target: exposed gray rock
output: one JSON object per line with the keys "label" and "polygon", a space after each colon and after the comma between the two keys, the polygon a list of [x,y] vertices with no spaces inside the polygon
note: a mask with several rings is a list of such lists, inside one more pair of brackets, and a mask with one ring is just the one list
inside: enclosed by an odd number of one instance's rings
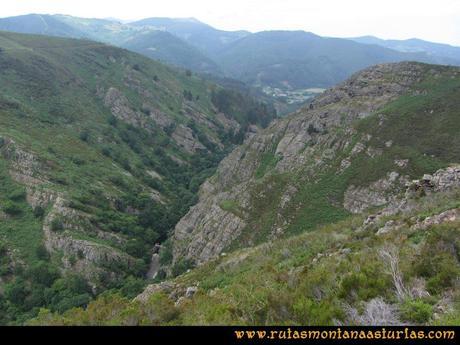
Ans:
{"label": "exposed gray rock", "polygon": [[[393,215],[399,212],[406,213],[410,212],[413,208],[414,198],[431,194],[437,192],[447,192],[453,189],[460,188],[460,169],[458,165],[439,170],[432,175],[426,174],[420,180],[416,180],[406,183],[406,188],[405,192],[395,196],[389,205],[381,210],[376,214],[369,215],[364,222],[360,230],[365,230],[375,225],[378,221],[384,217]],[[410,228],[414,230],[426,229],[433,225],[449,222],[457,221],[460,217],[460,209],[452,209],[427,218],[422,221],[417,221],[417,223]],[[377,235],[385,234],[396,230],[402,226],[402,224],[390,221],[377,231]]]}
{"label": "exposed gray rock", "polygon": [[379,235],[384,235],[396,230],[397,230],[402,227],[402,224],[398,223],[397,222],[393,220],[389,220],[389,221],[385,223],[384,227],[380,228],[377,232],[376,235],[381,236]]}
{"label": "exposed gray rock", "polygon": [[165,114],[157,109],[152,109],[147,106],[144,107],[149,110],[149,114],[153,121],[157,124],[162,128],[164,129],[173,124],[173,121]]}
{"label": "exposed gray rock", "polygon": [[397,166],[403,168],[407,166],[409,162],[409,160],[407,159],[396,159],[394,162]]}
{"label": "exposed gray rock", "polygon": [[[218,205],[209,205],[201,203],[191,208],[193,209],[177,224],[174,235],[174,250],[175,258],[183,257],[194,260],[198,264],[199,264],[217,256],[240,235],[246,224],[244,220],[240,218],[231,212],[222,210]],[[206,209],[206,214],[203,214],[201,209]]]}
{"label": "exposed gray rock", "polygon": [[[245,231],[248,222],[245,218],[245,210],[251,206],[251,193],[257,185],[256,172],[261,162],[262,157],[272,155],[275,166],[270,168],[273,173],[300,173],[306,181],[314,181],[317,174],[325,169],[336,159],[338,154],[350,145],[355,131],[351,125],[354,121],[368,116],[408,90],[411,85],[419,81],[423,73],[423,69],[419,64],[401,63],[375,66],[356,74],[340,85],[325,92],[313,100],[311,107],[306,107],[287,117],[273,121],[268,128],[248,136],[243,145],[237,148],[221,162],[215,175],[202,186],[198,204],[191,208],[176,226],[174,234],[174,263],[180,258],[188,258],[199,264],[216,257],[229,246]],[[392,201],[394,197],[390,191],[399,188],[404,191],[405,177],[392,174],[366,187],[350,187],[345,196],[345,207],[352,212],[360,212],[372,206],[382,206]],[[342,169],[345,169],[357,154],[367,151],[370,156],[375,157],[381,154],[380,149],[367,147],[371,137],[366,135],[351,150],[351,156],[343,160]],[[278,213],[268,237],[273,238],[282,235],[289,220]],[[219,206],[223,200],[236,200],[242,211],[236,214],[229,211],[222,210]],[[280,210],[287,205],[297,192],[290,193],[288,189],[294,186],[286,185],[279,201]],[[269,192],[258,198],[270,198]],[[339,132],[335,130],[339,127],[343,129]],[[382,114],[381,122],[386,120]]]}
{"label": "exposed gray rock", "polygon": [[345,193],[344,198],[344,208],[353,213],[360,213],[369,208],[383,206],[395,200],[398,194],[402,191],[404,191],[405,185],[408,181],[406,177],[400,175],[396,172],[387,173],[387,176],[365,187],[350,186]]}
{"label": "exposed gray rock", "polygon": [[224,129],[228,131],[233,131],[231,132],[236,133],[240,130],[240,126],[238,122],[233,119],[229,119],[225,114],[219,112],[219,113],[216,114],[216,118],[219,123],[221,124]]}
{"label": "exposed gray rock", "polygon": [[[55,201],[50,212],[47,215],[44,221],[43,228],[46,249],[50,252],[59,252],[63,254],[62,260],[65,269],[73,270],[82,273],[88,280],[94,280],[99,272],[104,271],[104,265],[109,265],[113,262],[123,262],[129,267],[135,264],[135,259],[126,254],[119,251],[112,247],[74,237],[79,232],[89,231],[92,227],[86,215],[82,212],[72,209],[67,206],[67,202],[63,197],[58,196]],[[61,219],[63,229],[53,230],[51,224],[55,218]]]}
{"label": "exposed gray rock", "polygon": [[175,129],[172,135],[172,139],[181,147],[185,149],[189,153],[194,153],[198,150],[206,150],[206,148],[199,140],[194,137],[193,132],[190,128],[180,124]]}
{"label": "exposed gray rock", "polygon": [[198,290],[198,287],[194,286],[190,286],[192,287],[187,287],[185,295],[186,298],[190,298],[194,296]]}
{"label": "exposed gray rock", "polygon": [[145,290],[133,300],[138,301],[142,303],[146,303],[153,294],[158,293],[163,293],[168,295],[172,293],[174,289],[178,287],[173,283],[169,281],[165,281],[158,284],[152,284],[147,286]]}
{"label": "exposed gray rock", "polygon": [[128,100],[124,94],[117,89],[112,86],[107,92],[104,98],[104,102],[107,107],[109,107],[114,117],[115,117],[127,123],[140,127],[145,127],[146,121],[147,120],[146,116],[138,112],[135,112],[131,107]]}
{"label": "exposed gray rock", "polygon": [[457,166],[451,166],[444,169],[440,169],[432,175],[426,174],[420,180],[416,180],[407,183],[406,198],[411,198],[417,196],[429,194],[435,192],[439,192],[446,191],[453,188],[460,186],[460,166],[456,165]]}
{"label": "exposed gray rock", "polygon": [[454,209],[448,210],[439,214],[431,216],[426,218],[422,221],[413,226],[413,229],[426,229],[434,225],[442,224],[448,222],[453,222],[459,220],[460,220],[460,208],[458,208]]}

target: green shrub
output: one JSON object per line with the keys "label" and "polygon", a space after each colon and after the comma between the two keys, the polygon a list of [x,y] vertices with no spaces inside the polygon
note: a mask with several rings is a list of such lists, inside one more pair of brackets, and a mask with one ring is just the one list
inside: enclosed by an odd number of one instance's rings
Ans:
{"label": "green shrub", "polygon": [[45,246],[43,245],[39,245],[36,249],[36,255],[38,259],[44,261],[48,261],[50,258],[50,256]]}
{"label": "green shrub", "polygon": [[26,196],[26,193],[24,189],[16,189],[8,195],[8,198],[12,201],[24,201]]}
{"label": "green shrub", "polygon": [[45,212],[44,208],[40,206],[36,206],[33,210],[34,216],[39,219],[42,219],[45,213]]}
{"label": "green shrub", "polygon": [[160,259],[160,264],[163,265],[167,265],[172,262],[173,257],[172,248],[172,244],[169,240],[165,242],[161,248],[159,253]]}
{"label": "green shrub", "polygon": [[425,323],[429,321],[433,313],[433,307],[429,304],[426,303],[421,300],[407,300],[400,306],[400,314],[403,320],[420,324]]}
{"label": "green shrub", "polygon": [[333,325],[333,320],[343,318],[343,313],[340,308],[335,305],[332,301],[314,301],[305,297],[301,297],[293,303],[293,310],[296,321],[300,324],[307,325]]}
{"label": "green shrub", "polygon": [[121,287],[120,291],[124,297],[131,299],[135,297],[140,294],[143,290],[145,286],[145,280],[140,278],[132,277],[134,276],[129,276],[125,281],[123,286]]}
{"label": "green shrub", "polygon": [[8,200],[4,202],[3,207],[2,207],[4,212],[12,216],[14,216],[18,215],[22,213],[22,210],[20,206],[13,202],[9,200]]}
{"label": "green shrub", "polygon": [[427,280],[427,288],[430,293],[440,293],[444,289],[452,286],[454,282],[460,275],[460,269],[457,260],[453,257],[446,253],[444,253],[437,256],[433,259],[434,263],[434,267],[435,271],[433,271],[434,275]]}
{"label": "green shrub", "polygon": [[64,229],[64,225],[62,219],[60,218],[54,218],[51,222],[50,226],[52,231],[60,231]]}
{"label": "green shrub", "polygon": [[88,130],[82,130],[84,131],[80,132],[79,136],[80,140],[85,141],[83,142],[88,142],[90,137],[90,134]]}
{"label": "green shrub", "polygon": [[22,305],[29,292],[27,286],[26,282],[22,279],[21,278],[17,278],[5,286],[5,289],[4,294],[7,300],[8,300],[12,303],[18,305]]}
{"label": "green shrub", "polygon": [[145,307],[147,311],[148,324],[153,325],[161,325],[169,322],[175,319],[179,315],[179,311],[174,305],[170,298],[164,294],[160,293],[156,293],[151,296],[148,301]]}
{"label": "green shrub", "polygon": [[111,149],[108,147],[103,147],[101,151],[102,154],[107,157],[111,157],[112,153]]}
{"label": "green shrub", "polygon": [[81,158],[76,156],[72,156],[71,159],[72,162],[76,165],[80,166],[85,164],[86,162],[85,160]]}
{"label": "green shrub", "polygon": [[377,264],[370,264],[360,268],[360,271],[348,273],[343,278],[340,285],[339,296],[343,298],[362,300],[368,300],[381,295],[383,291],[389,291],[390,287],[390,283],[386,275],[383,275]]}
{"label": "green shrub", "polygon": [[40,261],[35,264],[29,268],[27,272],[27,276],[31,279],[32,282],[46,286],[50,286],[59,276],[59,272],[55,267],[44,261]]}
{"label": "green shrub", "polygon": [[182,258],[175,264],[174,265],[171,270],[173,276],[177,276],[182,274],[186,272],[188,270],[192,268],[193,268],[193,264],[190,260]]}
{"label": "green shrub", "polygon": [[460,256],[460,239],[459,232],[460,228],[455,224],[447,224],[434,227],[430,231],[425,243],[422,248],[421,253],[415,264],[415,274],[422,276],[426,278],[428,291],[433,294],[441,293],[446,288],[452,287],[455,281],[460,275],[460,266],[457,258]]}
{"label": "green shrub", "polygon": [[107,119],[108,124],[109,124],[114,127],[117,127],[118,121],[116,117],[112,115],[110,115]]}

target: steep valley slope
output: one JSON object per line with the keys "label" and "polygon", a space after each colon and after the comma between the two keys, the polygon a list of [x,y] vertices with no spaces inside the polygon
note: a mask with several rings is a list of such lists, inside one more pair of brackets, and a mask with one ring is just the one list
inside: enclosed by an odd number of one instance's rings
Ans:
{"label": "steep valley slope", "polygon": [[224,111],[220,111],[216,100],[225,90],[196,76],[166,66],[128,51],[91,41],[0,32],[0,323],[19,322],[36,314],[41,306],[63,311],[73,306],[84,305],[96,294],[110,288],[132,287],[130,294],[142,287],[155,246],[168,238],[173,227],[195,202],[199,184],[214,172],[218,162],[232,146],[241,141],[249,127],[253,131],[259,123],[268,123],[272,114],[259,102],[238,94],[238,103],[229,98]]}
{"label": "steep valley slope", "polygon": [[460,68],[403,62],[375,66],[362,71],[313,100],[311,104],[288,117],[277,120],[264,130],[253,134],[220,163],[216,173],[201,185],[198,202],[177,224],[172,239],[163,247],[171,249],[170,263],[164,262],[169,279],[150,285],[134,301],[117,294],[108,294],[89,304],[86,309],[79,308],[60,314],[45,309],[31,324],[123,324],[127,325],[228,324],[247,325],[288,324],[315,325],[336,324],[383,325],[406,324],[459,324],[460,308],[459,192],[460,188]]}
{"label": "steep valley slope", "polygon": [[187,259],[195,263],[203,262],[233,248],[248,246],[309,230],[318,225],[340,220],[352,213],[356,213],[391,202],[393,193],[403,188],[406,182],[425,173],[429,173],[450,163],[459,161],[459,141],[458,100],[460,80],[459,69],[412,63],[377,65],[360,72],[345,82],[316,98],[310,105],[285,119],[278,120],[262,132],[254,136],[232,152],[220,165],[216,174],[204,183],[200,191],[200,200],[176,226],[174,238],[174,261]]}

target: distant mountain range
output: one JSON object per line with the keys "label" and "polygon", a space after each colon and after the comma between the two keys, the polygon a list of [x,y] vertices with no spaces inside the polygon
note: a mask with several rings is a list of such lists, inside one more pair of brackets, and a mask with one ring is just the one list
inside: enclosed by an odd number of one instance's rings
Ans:
{"label": "distant mountain range", "polygon": [[347,39],[322,37],[303,31],[267,31],[255,33],[244,31],[225,31],[216,29],[193,18],[149,18],[129,23],[123,23],[115,19],[92,19],[80,18],[64,15],[49,15],[32,14],[22,16],[0,19],[0,30],[65,37],[92,39],[125,48],[164,62],[201,73],[236,79],[249,85],[263,88],[267,86],[288,90],[304,89],[314,87],[328,87],[342,81],[357,71],[374,64],[409,60],[430,63],[452,65],[460,65],[460,48],[414,39],[402,41],[390,40],[383,40],[370,36]]}
{"label": "distant mountain range", "polygon": [[233,43],[243,38],[251,35],[251,33],[246,31],[226,31],[218,30],[193,18],[180,19],[164,18],[150,18],[130,23],[130,25],[137,27],[141,27],[148,29],[164,30],[176,36],[199,49],[204,53],[213,58],[218,58],[223,50]]}
{"label": "distant mountain range", "polygon": [[446,44],[435,43],[414,38],[405,40],[385,40],[372,36],[363,36],[350,39],[354,41],[360,43],[377,45],[402,52],[425,53],[428,55],[443,59],[447,58],[459,61],[460,54],[460,47],[457,47]]}

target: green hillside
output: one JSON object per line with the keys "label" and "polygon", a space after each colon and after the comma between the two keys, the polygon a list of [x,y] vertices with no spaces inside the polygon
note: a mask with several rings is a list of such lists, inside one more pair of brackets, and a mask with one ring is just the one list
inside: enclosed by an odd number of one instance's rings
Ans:
{"label": "green hillside", "polygon": [[[398,325],[402,323],[413,325],[457,325],[460,321],[460,292],[455,280],[460,274],[458,243],[460,226],[459,221],[416,230],[414,222],[460,206],[458,191],[420,199],[410,213],[385,218],[363,231],[363,216],[351,217],[337,223],[318,228],[309,233],[239,251],[212,261],[144,295],[133,301],[116,294],[107,294],[90,303],[86,309],[73,309],[61,315],[42,309],[38,318],[29,323],[33,325],[275,325]],[[377,229],[392,221],[402,223],[401,227],[385,235],[377,235]],[[172,301],[168,295],[172,294],[184,296],[188,287],[197,287],[193,297],[182,297],[179,303]],[[400,298],[397,293],[398,281],[399,277],[407,293]],[[389,258],[396,259],[396,276],[392,276]]]}
{"label": "green hillside", "polygon": [[215,62],[201,52],[196,48],[167,32],[163,31],[151,31],[149,32],[135,35],[121,44],[121,46],[127,49],[141,54],[151,58],[157,60],[177,66],[190,69],[194,71],[198,71],[220,75],[222,72]]}
{"label": "green hillside", "polygon": [[71,309],[63,314],[44,309],[30,324],[79,325],[389,325],[459,324],[460,306],[459,275],[460,184],[459,119],[460,72],[459,68],[413,63],[376,65],[360,72],[315,99],[308,107],[275,122],[232,151],[220,164],[216,173],[202,186],[198,203],[177,223],[171,242],[173,248],[169,263],[169,276],[161,282],[150,285],[133,300],[116,293],[108,293],[82,308]]}
{"label": "green hillside", "polygon": [[193,46],[168,32],[148,27],[139,27],[135,25],[123,24],[113,20],[90,18],[81,18],[64,15],[40,15],[33,14],[0,19],[0,30],[22,33],[37,34],[61,37],[76,38],[84,38],[129,49],[149,57],[166,63],[204,73],[222,74],[220,69],[213,60]]}
{"label": "green hillside", "polygon": [[199,185],[215,171],[215,167],[226,151],[241,140],[248,125],[265,122],[273,113],[256,112],[260,117],[253,117],[254,111],[265,106],[251,100],[229,106],[227,114],[219,113],[213,101],[213,94],[224,90],[191,74],[175,70],[134,53],[91,41],[34,36],[0,32],[0,177],[2,181],[0,199],[0,240],[2,247],[0,314],[1,323],[18,322],[33,315],[44,305],[62,311],[74,305],[84,304],[96,294],[109,288],[120,288],[127,284],[135,290],[143,286],[154,245],[167,239],[173,226],[195,201]]}

